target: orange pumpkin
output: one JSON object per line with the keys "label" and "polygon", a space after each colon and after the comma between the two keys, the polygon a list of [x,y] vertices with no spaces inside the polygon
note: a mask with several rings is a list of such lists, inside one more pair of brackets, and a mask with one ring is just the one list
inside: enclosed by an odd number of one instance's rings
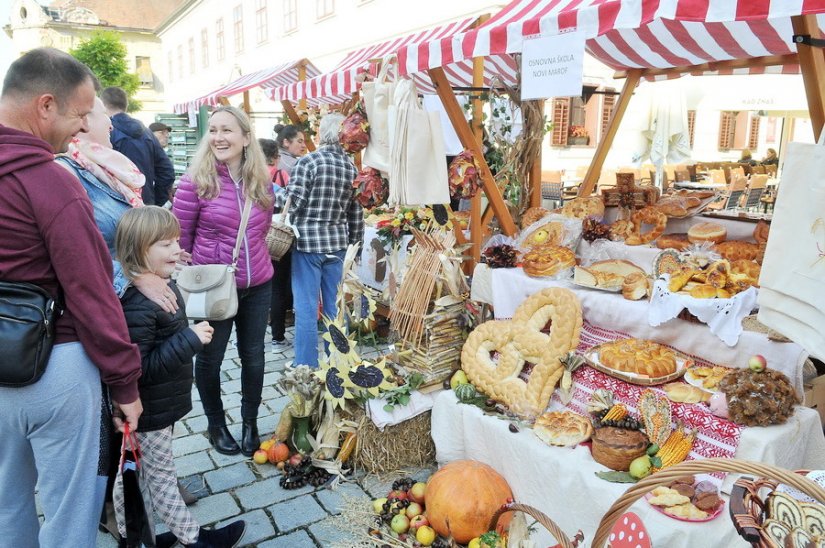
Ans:
{"label": "orange pumpkin", "polygon": [[[461,460],[449,463],[439,470],[429,479],[426,489],[426,516],[434,530],[441,536],[452,536],[457,542],[464,544],[488,531],[489,522],[496,510],[513,497],[511,489],[504,478],[491,467],[481,462],[470,460]],[[513,514],[508,512],[499,521],[499,529],[506,529]]]}
{"label": "orange pumpkin", "polygon": [[268,459],[270,463],[275,464],[285,461],[289,458],[289,448],[285,443],[281,442],[277,442],[268,449],[267,452]]}

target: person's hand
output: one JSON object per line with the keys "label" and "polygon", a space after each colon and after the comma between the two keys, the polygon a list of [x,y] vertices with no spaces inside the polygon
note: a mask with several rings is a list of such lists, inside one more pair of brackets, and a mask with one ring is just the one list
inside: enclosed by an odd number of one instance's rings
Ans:
{"label": "person's hand", "polygon": [[143,273],[134,279],[133,283],[140,293],[159,306],[165,311],[174,314],[178,309],[178,305],[176,296],[173,290],[163,278],[151,273]]}
{"label": "person's hand", "polygon": [[210,326],[209,322],[203,321],[190,327],[195,333],[198,337],[202,344],[206,345],[210,343],[212,339],[214,328]]}
{"label": "person's hand", "polygon": [[124,432],[124,425],[128,422],[131,431],[136,431],[139,418],[143,411],[142,403],[139,398],[132,403],[124,404],[113,401],[113,422],[118,431]]}
{"label": "person's hand", "polygon": [[179,258],[178,263],[186,265],[191,264],[192,254],[186,251],[182,250],[181,249]]}

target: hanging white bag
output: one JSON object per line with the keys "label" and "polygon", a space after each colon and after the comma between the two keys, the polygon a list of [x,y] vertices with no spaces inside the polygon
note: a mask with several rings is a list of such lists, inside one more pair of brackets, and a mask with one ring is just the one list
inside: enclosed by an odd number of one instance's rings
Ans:
{"label": "hanging white bag", "polygon": [[393,91],[396,84],[390,78],[390,67],[395,62],[395,57],[389,57],[383,60],[380,71],[373,81],[363,83],[361,89],[370,129],[370,138],[362,156],[362,164],[380,171],[385,174],[389,172],[390,166],[390,127],[388,123],[388,113],[393,100]]}
{"label": "hanging white bag", "polygon": [[821,175],[825,170],[825,131],[817,144],[789,142],[769,236],[759,282],[759,321],[801,345],[810,353],[820,359],[825,359],[825,255],[825,180]]}

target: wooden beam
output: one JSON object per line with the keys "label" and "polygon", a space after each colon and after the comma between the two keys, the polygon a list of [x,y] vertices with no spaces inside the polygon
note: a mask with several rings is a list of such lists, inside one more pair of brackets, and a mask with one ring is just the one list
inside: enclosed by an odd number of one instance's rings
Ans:
{"label": "wooden beam", "polygon": [[247,90],[243,92],[243,103],[242,107],[244,111],[249,116],[251,112],[251,108],[249,98],[249,91]]}
{"label": "wooden beam", "polygon": [[[471,259],[465,263],[465,273],[471,274],[475,266],[480,260],[480,250],[483,237],[482,230],[481,205],[481,193],[477,193],[470,201],[470,219]],[[472,110],[472,129],[475,142],[481,143],[483,139],[483,103],[479,95],[474,95],[471,100]],[[472,87],[480,87],[484,86],[484,57],[474,57],[473,64]],[[479,24],[483,23],[490,16],[481,16],[477,22]]]}
{"label": "wooden beam", "polygon": [[[736,59],[666,68],[653,68],[641,69],[643,78],[659,76],[677,76],[687,74],[700,75],[706,72],[756,67],[780,66],[800,63],[797,54],[787,54],[752,58]],[[631,71],[618,71],[614,73],[614,78],[627,78]]]}
{"label": "wooden beam", "polygon": [[[812,126],[815,141],[819,139],[825,120],[825,56],[821,48],[813,47],[803,44],[796,44],[797,48],[800,66],[806,93]],[[815,15],[802,15],[792,17],[792,22],[794,34],[801,35],[809,35],[815,39],[821,37]]]}
{"label": "wooden beam", "polygon": [[480,170],[483,188],[496,216],[499,220],[503,232],[508,236],[512,236],[517,232],[516,227],[499,189],[495,183],[493,176],[484,158],[480,141],[476,140],[442,68],[438,67],[427,70],[450,120],[464,148],[472,152]]}
{"label": "wooden beam", "polygon": [[642,71],[638,69],[630,70],[618,99],[614,107],[605,133],[596,148],[594,156],[579,190],[579,196],[588,196],[592,193],[599,178],[605,159],[614,139],[633,92],[640,80]]}
{"label": "wooden beam", "polygon": [[[298,66],[298,81],[306,81],[306,62],[304,59]],[[306,98],[299,99],[298,108],[304,111],[307,107]]]}
{"label": "wooden beam", "polygon": [[[531,187],[530,204],[531,207],[540,207],[542,203],[541,185],[542,171],[542,146],[540,143],[539,147],[538,154],[530,170],[530,183]],[[544,115],[545,104],[545,100],[538,100],[540,110]]]}
{"label": "wooden beam", "polygon": [[[282,100],[281,103],[283,108],[292,124],[303,128],[303,123],[291,102],[287,100]],[[307,150],[311,152],[315,150],[315,146],[311,138],[307,135],[305,135],[305,143]]]}

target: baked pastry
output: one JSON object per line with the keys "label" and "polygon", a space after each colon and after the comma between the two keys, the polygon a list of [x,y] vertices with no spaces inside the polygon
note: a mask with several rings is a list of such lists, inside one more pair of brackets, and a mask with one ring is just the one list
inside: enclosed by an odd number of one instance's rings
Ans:
{"label": "baked pastry", "polygon": [[688,248],[692,244],[688,239],[687,233],[672,233],[670,234],[663,234],[656,239],[656,246],[661,249],[674,249],[678,251],[682,251]]}
{"label": "baked pastry", "polygon": [[573,291],[561,288],[547,288],[530,296],[516,310],[512,321],[490,321],[480,325],[470,333],[462,349],[461,364],[469,379],[481,391],[507,405],[512,412],[520,416],[533,418],[545,409],[564,371],[560,360],[578,346],[582,322],[581,304]]}
{"label": "baked pastry", "polygon": [[728,282],[730,274],[730,264],[727,260],[723,259],[710,264],[706,270],[706,283],[716,288],[724,288]]}
{"label": "baked pastry", "polygon": [[562,240],[564,232],[564,227],[563,222],[555,221],[546,223],[529,234],[523,242],[523,246],[529,248],[546,245],[558,246]]}
{"label": "baked pastry", "polygon": [[706,391],[694,386],[680,382],[666,384],[662,387],[670,400],[679,403],[697,403],[710,400],[711,394]]}
{"label": "baked pastry", "polygon": [[742,274],[755,280],[758,280],[761,272],[761,266],[756,261],[750,260],[738,260],[736,261],[732,261],[730,270],[732,275]]}
{"label": "baked pastry", "polygon": [[690,290],[690,296],[696,298],[702,299],[717,298],[717,288],[711,285],[706,284],[702,284],[694,287]]}
{"label": "baked pastry", "polygon": [[[633,231],[625,240],[626,245],[639,245],[649,243],[658,237],[664,232],[667,222],[667,216],[654,207],[649,206],[634,212],[631,217],[631,221],[633,224]],[[647,225],[653,225],[652,229],[646,232],[641,232],[642,224]]]}
{"label": "baked pastry", "polygon": [[652,341],[629,338],[616,341],[602,345],[599,351],[599,361],[605,366],[614,370],[641,375],[653,378],[665,376],[676,372],[677,368],[676,353],[672,350]]}
{"label": "baked pastry", "polygon": [[590,420],[578,414],[568,411],[563,412],[547,412],[537,418],[533,427],[534,432],[541,440],[550,445],[559,446],[573,446],[588,440],[594,431]]}
{"label": "baked pastry", "polygon": [[665,487],[655,489],[651,494],[654,496],[647,500],[651,505],[667,507],[690,503],[690,498],[681,494],[674,489]]}
{"label": "baked pastry", "polygon": [[574,274],[574,282],[596,287],[613,288],[621,287],[626,276],[636,273],[644,274],[643,270],[631,262],[624,260],[612,259],[592,263],[589,267],[576,267]]}
{"label": "baked pastry", "polygon": [[633,223],[627,219],[620,219],[613,222],[610,226],[610,238],[614,241],[624,241],[633,231]]}
{"label": "baked pastry", "polygon": [[568,248],[562,246],[552,245],[546,246],[539,246],[532,249],[523,256],[522,266],[525,273],[531,276],[552,276],[566,269],[571,268],[576,265],[576,260],[575,253]]}
{"label": "baked pastry", "polygon": [[669,281],[668,288],[670,292],[677,292],[684,288],[685,286],[698,271],[694,268],[683,264],[678,271],[672,273]]}
{"label": "baked pastry", "polygon": [[725,227],[717,223],[709,222],[701,222],[690,227],[688,231],[688,238],[691,243],[701,243],[705,242],[720,243],[726,239],[727,235],[727,231]]}
{"label": "baked pastry", "polygon": [[722,503],[722,501],[718,494],[711,492],[705,492],[694,495],[696,496],[692,498],[692,503],[700,510],[707,512],[715,511]]}
{"label": "baked pastry", "polygon": [[664,513],[685,519],[698,520],[707,518],[708,514],[707,512],[703,511],[689,501],[683,504],[670,506],[663,509]]}
{"label": "baked pastry", "polygon": [[759,254],[759,244],[737,240],[731,240],[716,244],[711,248],[724,258],[732,262],[740,259],[751,260],[755,260]]}
{"label": "baked pastry", "polygon": [[754,230],[753,235],[754,240],[759,244],[766,244],[769,236],[770,224],[763,220],[760,220],[757,224]]}
{"label": "baked pastry", "polygon": [[644,273],[638,272],[630,274],[624,278],[622,285],[622,294],[625,299],[632,300],[639,300],[646,297],[650,291],[650,281]]}
{"label": "baked pastry", "polygon": [[543,218],[545,216],[549,214],[549,210],[545,208],[541,207],[531,207],[525,211],[521,219],[521,228],[523,229],[529,226]]}
{"label": "baked pastry", "polygon": [[673,485],[672,484],[671,488],[680,494],[690,499],[695,496],[695,491],[694,487],[690,484],[682,483],[677,483]]}
{"label": "baked pastry", "polygon": [[710,390],[716,390],[719,383],[724,377],[732,371],[730,368],[718,366],[696,366],[688,369],[685,374],[689,380],[697,381],[701,383],[703,388]]}
{"label": "baked pastry", "polygon": [[768,519],[763,522],[761,529],[770,540],[774,542],[776,547],[784,547],[786,539],[790,536],[791,528],[785,524],[775,519]]}
{"label": "baked pastry", "polygon": [[605,207],[604,202],[601,197],[595,196],[589,197],[578,197],[564,204],[561,210],[561,214],[566,217],[571,218],[583,219],[587,217],[595,217],[601,219],[604,215]]}
{"label": "baked pastry", "polygon": [[629,470],[630,463],[636,458],[645,454],[649,443],[647,436],[639,430],[624,429],[613,427],[603,427],[596,430],[592,435],[592,444],[591,451],[593,459],[603,465],[614,470],[621,471]]}
{"label": "baked pastry", "polygon": [[803,509],[799,501],[787,494],[782,492],[775,491],[768,496],[767,509],[768,516],[772,519],[778,520],[793,529],[797,527],[802,528],[805,526],[805,518]]}
{"label": "baked pastry", "polygon": [[683,217],[687,216],[689,207],[683,198],[675,196],[667,196],[662,198],[657,202],[655,207],[659,209],[663,213],[669,217]]}
{"label": "baked pastry", "polygon": [[792,528],[788,537],[786,538],[785,545],[794,548],[808,548],[813,545],[814,539],[806,530],[800,527]]}
{"label": "baked pastry", "polygon": [[811,535],[818,536],[825,536],[825,508],[822,504],[816,503],[801,502],[800,505],[802,507],[805,524],[805,528]]}

